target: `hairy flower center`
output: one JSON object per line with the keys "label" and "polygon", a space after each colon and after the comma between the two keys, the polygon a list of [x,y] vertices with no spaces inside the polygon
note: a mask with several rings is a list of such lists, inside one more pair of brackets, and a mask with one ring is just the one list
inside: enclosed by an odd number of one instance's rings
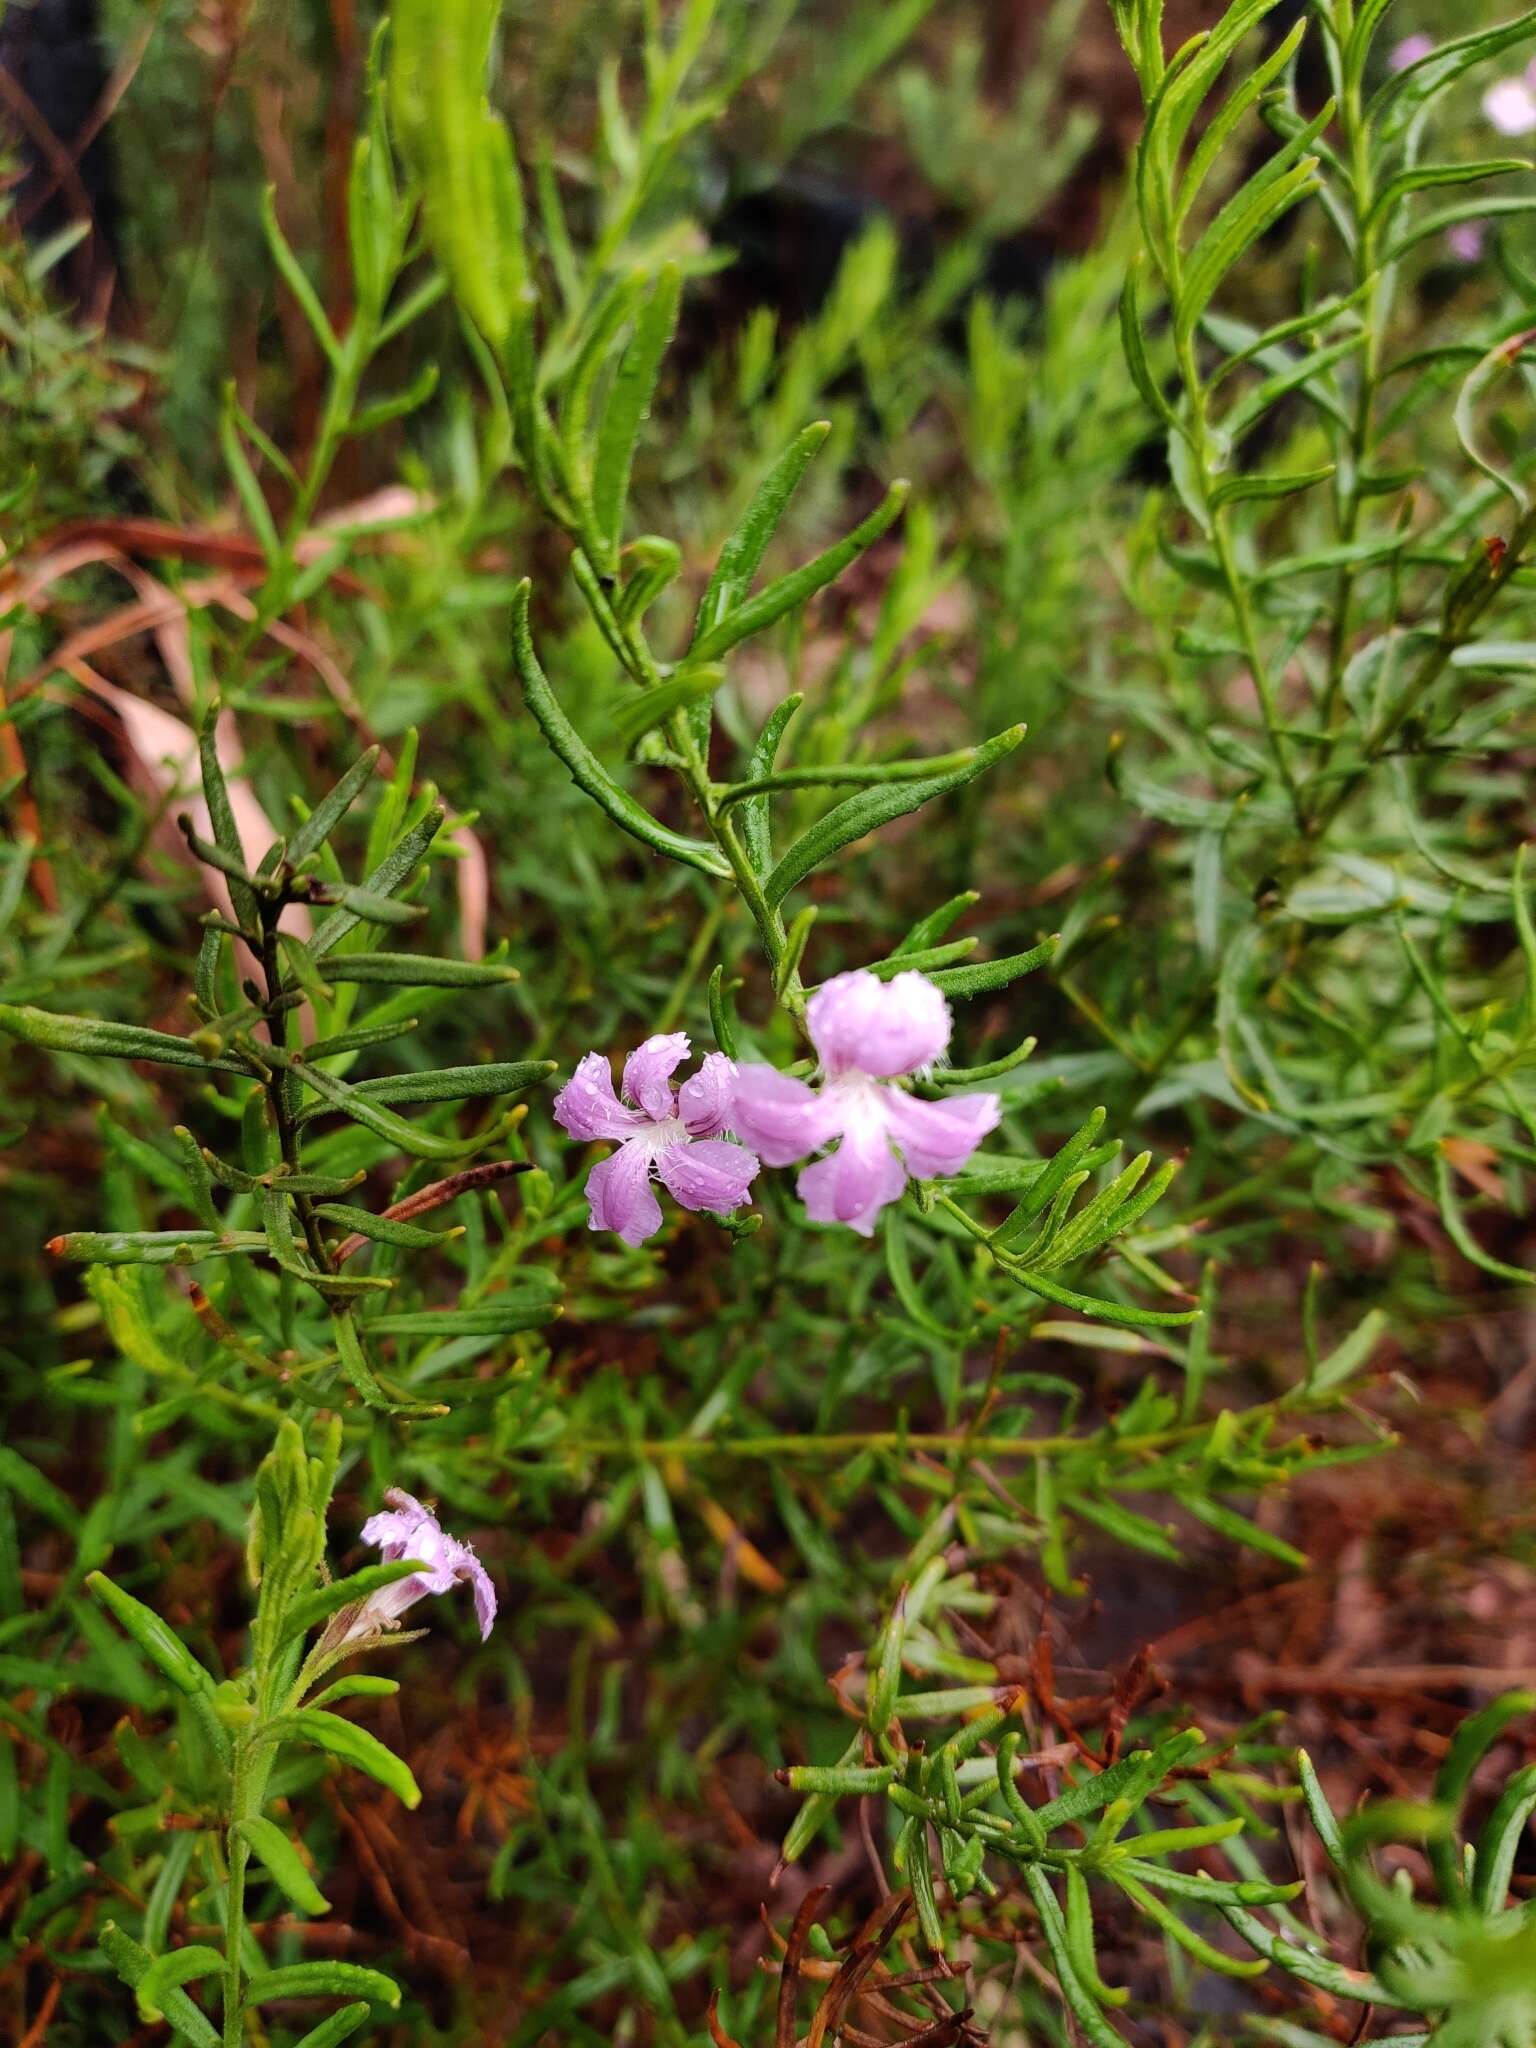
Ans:
{"label": "hairy flower center", "polygon": [[838,1127],[845,1132],[883,1130],[887,1123],[887,1083],[857,1070],[850,1070],[830,1078],[823,1089],[823,1101],[835,1105]]}
{"label": "hairy flower center", "polygon": [[637,1134],[635,1141],[652,1162],[664,1151],[676,1145],[689,1142],[689,1134],[680,1116],[675,1115],[665,1120],[654,1122],[648,1129]]}

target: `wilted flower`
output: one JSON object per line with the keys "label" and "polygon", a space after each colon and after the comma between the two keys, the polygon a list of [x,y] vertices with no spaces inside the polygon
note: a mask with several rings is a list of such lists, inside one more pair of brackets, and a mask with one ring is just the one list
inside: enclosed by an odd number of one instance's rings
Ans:
{"label": "wilted flower", "polygon": [[1536,62],[1522,74],[1498,80],[1485,92],[1482,103],[1483,111],[1490,123],[1504,136],[1520,136],[1536,131]]}
{"label": "wilted flower", "polygon": [[1427,34],[1421,32],[1410,35],[1398,43],[1390,53],[1388,60],[1389,68],[1395,72],[1404,70],[1432,53],[1435,47],[1433,39]]}
{"label": "wilted flower", "polygon": [[932,1102],[918,1099],[892,1083],[933,1065],[947,1049],[951,1031],[950,1011],[940,990],[922,974],[909,970],[884,983],[867,970],[839,975],[820,987],[807,1006],[807,1025],[822,1066],[819,1090],[764,1064],[743,1066],[736,1076],[734,1125],[769,1166],[793,1163],[837,1139],[837,1150],[802,1171],[797,1184],[812,1220],[844,1223],[866,1236],[871,1235],[880,1210],[900,1196],[909,1175],[923,1179],[958,1172],[1001,1116],[996,1094],[968,1094]]}
{"label": "wilted flower", "polygon": [[624,1103],[615,1096],[609,1060],[595,1051],[585,1056],[552,1104],[555,1118],[573,1139],[615,1141],[620,1149],[594,1167],[588,1179],[589,1228],[615,1231],[629,1246],[638,1246],[662,1225],[662,1212],[650,1186],[653,1172],[686,1209],[727,1215],[749,1200],[748,1190],[760,1167],[753,1152],[719,1137],[731,1121],[734,1063],[718,1052],[705,1056],[696,1073],[674,1091],[670,1076],[690,1051],[687,1034],[673,1033],[652,1036],[629,1055],[623,1070]]}
{"label": "wilted flower", "polygon": [[362,1541],[379,1547],[384,1561],[416,1560],[422,1569],[377,1591],[358,1606],[337,1616],[340,1641],[394,1626],[409,1608],[427,1595],[449,1593],[457,1583],[470,1581],[483,1641],[488,1638],[497,1609],[495,1587],[472,1547],[445,1533],[433,1512],[403,1490],[391,1488],[384,1494],[388,1507],[363,1524]]}

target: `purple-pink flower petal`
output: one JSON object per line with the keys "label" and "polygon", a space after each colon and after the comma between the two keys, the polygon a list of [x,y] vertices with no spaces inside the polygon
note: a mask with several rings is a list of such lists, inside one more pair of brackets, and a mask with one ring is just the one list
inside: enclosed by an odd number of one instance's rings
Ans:
{"label": "purple-pink flower petal", "polygon": [[1510,138],[1536,132],[1536,90],[1529,79],[1523,76],[1514,76],[1496,81],[1484,94],[1482,105],[1486,118],[1502,134]]}
{"label": "purple-pink flower petal", "polygon": [[882,1121],[869,1118],[847,1131],[832,1154],[801,1171],[796,1185],[812,1221],[845,1224],[866,1237],[871,1236],[881,1209],[899,1198],[906,1184],[907,1172],[891,1148]]}
{"label": "purple-pink flower petal", "polygon": [[688,1055],[690,1042],[686,1033],[658,1034],[647,1039],[628,1056],[623,1071],[623,1093],[655,1122],[667,1121],[676,1113],[670,1078],[677,1067]]}
{"label": "purple-pink flower petal", "polygon": [[661,1180],[679,1203],[691,1210],[727,1215],[749,1200],[749,1188],[759,1169],[759,1159],[743,1146],[718,1139],[704,1139],[667,1146],[656,1157],[656,1170]]}
{"label": "purple-pink flower petal", "polygon": [[990,1093],[964,1094],[940,1101],[926,1101],[892,1090],[886,1108],[890,1131],[912,1176],[923,1179],[956,1173],[963,1168],[985,1136],[998,1125],[1001,1115],[1000,1097]]}
{"label": "purple-pink flower petal", "polygon": [[934,1063],[946,1050],[951,1032],[950,1010],[940,990],[923,974],[909,970],[884,983],[866,969],[834,977],[817,990],[807,1005],[807,1027],[827,1075],[834,1076],[851,1070],[881,1078],[909,1074]]}
{"label": "purple-pink flower petal", "polygon": [[631,1248],[637,1247],[661,1227],[662,1213],[650,1186],[651,1153],[646,1144],[631,1139],[593,1167],[586,1183],[590,1229],[615,1231]]}
{"label": "purple-pink flower petal", "polygon": [[736,1070],[734,1061],[716,1051],[705,1056],[695,1074],[682,1083],[678,1091],[677,1107],[685,1127],[693,1138],[714,1138],[730,1126]]}
{"label": "purple-pink flower petal", "polygon": [[784,1166],[803,1159],[831,1138],[836,1128],[835,1115],[820,1096],[804,1082],[763,1064],[748,1064],[737,1069],[730,1123],[740,1139],[772,1167]]}
{"label": "purple-pink flower petal", "polygon": [[1389,68],[1395,72],[1404,70],[1431,54],[1436,46],[1429,34],[1419,32],[1404,38],[1391,51],[1388,60]]}
{"label": "purple-pink flower petal", "polygon": [[361,1531],[363,1542],[379,1547],[385,1560],[417,1559],[422,1569],[380,1590],[357,1608],[336,1618],[346,1623],[342,1641],[392,1625],[422,1597],[449,1592],[457,1583],[470,1582],[483,1641],[488,1637],[498,1607],[494,1586],[472,1547],[445,1533],[433,1512],[399,1488],[386,1491],[387,1509],[369,1518]]}
{"label": "purple-pink flower petal", "polygon": [[551,1109],[555,1118],[572,1138],[582,1141],[604,1140],[619,1141],[643,1126],[646,1120],[640,1111],[624,1107],[615,1095],[609,1061],[593,1050],[583,1057],[570,1080],[558,1092]]}

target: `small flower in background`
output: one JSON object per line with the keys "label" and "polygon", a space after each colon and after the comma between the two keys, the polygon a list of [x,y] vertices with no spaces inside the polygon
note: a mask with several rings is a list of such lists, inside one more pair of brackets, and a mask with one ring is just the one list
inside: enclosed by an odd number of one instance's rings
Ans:
{"label": "small flower in background", "polygon": [[885,983],[867,970],[838,975],[820,988],[807,1005],[807,1027],[821,1062],[820,1090],[765,1065],[745,1065],[736,1073],[734,1127],[769,1165],[788,1165],[837,1140],[837,1150],[802,1171],[797,1186],[813,1221],[844,1223],[866,1237],[872,1235],[879,1212],[902,1193],[908,1177],[926,1178],[958,1172],[1002,1115],[996,1094],[968,1094],[937,1103],[916,1099],[893,1082],[931,1066],[945,1053],[951,1033],[951,1014],[940,990],[922,974],[910,970]]}
{"label": "small flower in background", "polygon": [[1486,118],[1503,136],[1516,137],[1536,132],[1536,62],[1523,74],[1499,80],[1485,92],[1482,105]]}
{"label": "small flower in background", "polygon": [[1447,231],[1446,242],[1450,253],[1459,261],[1469,264],[1477,263],[1482,259],[1486,244],[1486,232],[1481,222],[1473,221],[1459,224]]}
{"label": "small flower in background", "polygon": [[1421,32],[1409,36],[1398,43],[1390,53],[1388,61],[1390,69],[1395,72],[1404,70],[1432,53],[1435,47],[1433,39],[1427,34]]}
{"label": "small flower in background", "polygon": [[385,1492],[388,1507],[365,1522],[361,1534],[363,1542],[379,1547],[384,1561],[416,1560],[423,1569],[380,1590],[358,1605],[339,1614],[331,1625],[338,1643],[394,1626],[408,1609],[428,1594],[445,1594],[460,1582],[470,1582],[483,1641],[488,1638],[497,1609],[495,1587],[472,1547],[445,1533],[432,1511],[403,1490],[391,1488]]}
{"label": "small flower in background", "polygon": [[727,1215],[749,1200],[748,1188],[760,1169],[754,1153],[719,1136],[730,1125],[734,1064],[719,1052],[706,1055],[695,1074],[674,1090],[670,1077],[691,1049],[686,1033],[670,1033],[649,1038],[627,1058],[623,1072],[624,1103],[615,1096],[609,1062],[596,1051],[585,1056],[552,1105],[555,1118],[573,1139],[617,1142],[619,1150],[593,1168],[587,1181],[590,1229],[615,1231],[632,1248],[641,1244],[662,1225],[662,1212],[650,1186],[653,1173],[684,1208]]}

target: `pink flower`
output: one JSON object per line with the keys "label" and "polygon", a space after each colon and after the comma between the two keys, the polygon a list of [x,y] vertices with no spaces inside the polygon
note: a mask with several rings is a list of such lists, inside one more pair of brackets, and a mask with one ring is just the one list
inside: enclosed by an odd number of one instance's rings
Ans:
{"label": "pink flower", "polygon": [[1484,253],[1486,236],[1483,224],[1474,221],[1461,223],[1447,231],[1446,242],[1450,253],[1459,261],[1470,264],[1480,261]]}
{"label": "pink flower", "polygon": [[1388,59],[1389,67],[1394,72],[1405,70],[1433,52],[1435,45],[1432,37],[1421,32],[1409,36],[1398,43],[1391,52]]}
{"label": "pink flower", "polygon": [[1490,123],[1503,135],[1513,137],[1536,132],[1536,63],[1523,74],[1499,80],[1485,92],[1482,103],[1483,112]]}
{"label": "pink flower", "polygon": [[483,1641],[488,1638],[497,1609],[495,1588],[472,1547],[446,1534],[432,1511],[401,1489],[386,1490],[387,1509],[371,1517],[362,1527],[362,1541],[380,1547],[384,1561],[417,1560],[423,1569],[380,1590],[352,1610],[345,1610],[336,1620],[346,1622],[339,1639],[346,1640],[395,1625],[403,1613],[426,1595],[447,1593],[459,1582],[470,1581]]}
{"label": "pink flower", "polygon": [[946,1051],[952,1029],[949,1008],[940,990],[919,972],[905,971],[886,983],[865,970],[837,976],[818,989],[806,1009],[809,1032],[821,1062],[820,1090],[765,1065],[746,1065],[736,1074],[734,1125],[768,1165],[792,1164],[837,1139],[837,1149],[802,1172],[797,1185],[813,1221],[843,1223],[870,1237],[880,1210],[900,1196],[909,1176],[924,1179],[958,1172],[1001,1116],[996,1094],[969,1094],[937,1102],[919,1100],[893,1082],[930,1066]]}
{"label": "pink flower", "polygon": [[685,1208],[727,1215],[749,1200],[748,1190],[760,1167],[752,1151],[719,1138],[730,1122],[734,1063],[719,1052],[706,1055],[695,1074],[674,1091],[669,1077],[690,1051],[687,1034],[671,1033],[650,1037],[627,1058],[623,1072],[624,1104],[614,1094],[609,1061],[595,1051],[585,1056],[552,1105],[555,1118],[573,1139],[615,1141],[620,1149],[594,1167],[588,1179],[589,1228],[614,1231],[630,1246],[638,1246],[662,1226],[662,1212],[650,1187],[653,1172]]}

